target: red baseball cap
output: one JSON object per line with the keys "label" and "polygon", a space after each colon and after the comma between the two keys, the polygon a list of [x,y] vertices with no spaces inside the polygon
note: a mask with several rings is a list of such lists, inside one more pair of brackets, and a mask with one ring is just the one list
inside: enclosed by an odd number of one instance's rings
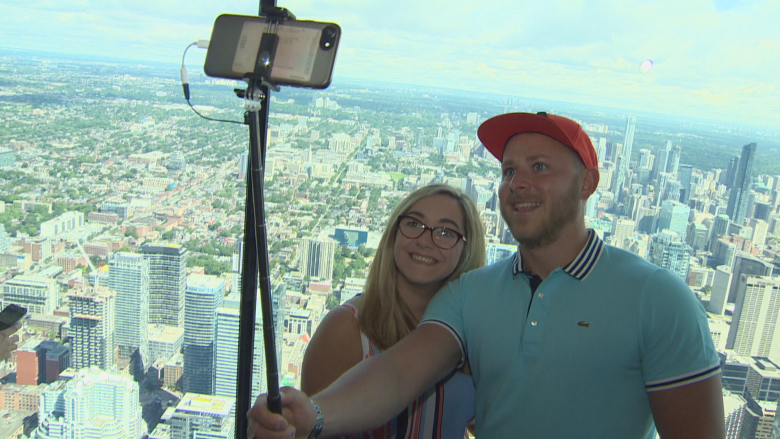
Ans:
{"label": "red baseball cap", "polygon": [[561,116],[540,112],[535,114],[531,113],[509,113],[496,116],[489,119],[482,123],[478,130],[478,136],[484,146],[501,162],[505,147],[510,138],[518,134],[530,132],[542,134],[552,138],[562,143],[576,152],[587,168],[598,167],[598,159],[592,143],[589,137],[577,122]]}

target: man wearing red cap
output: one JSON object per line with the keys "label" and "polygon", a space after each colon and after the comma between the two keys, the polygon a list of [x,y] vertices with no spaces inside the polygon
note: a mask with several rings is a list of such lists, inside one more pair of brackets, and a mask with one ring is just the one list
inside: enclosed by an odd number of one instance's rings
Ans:
{"label": "man wearing red cap", "polygon": [[584,204],[599,184],[598,161],[590,139],[575,121],[551,114],[508,113],[482,123],[477,135],[485,146],[503,164],[499,192],[502,215],[519,244],[516,255],[469,273],[449,284],[433,298],[419,327],[390,350],[353,368],[329,388],[311,399],[294,389],[283,389],[284,417],[268,413],[262,396],[250,412],[250,433],[265,438],[326,436],[367,430],[398,414],[414,397],[454,369],[469,364],[476,388],[477,438],[646,438],[654,424],[662,438],[721,438],[725,436],[719,364],[702,306],[679,277],[629,252],[607,246],[584,223]]}

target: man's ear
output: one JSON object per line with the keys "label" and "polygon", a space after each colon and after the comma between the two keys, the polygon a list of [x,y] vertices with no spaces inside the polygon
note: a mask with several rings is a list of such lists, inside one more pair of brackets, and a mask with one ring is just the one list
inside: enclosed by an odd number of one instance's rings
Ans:
{"label": "man's ear", "polygon": [[581,190],[581,199],[586,200],[595,192],[598,187],[600,179],[600,175],[597,167],[591,167],[583,170],[581,176],[582,183]]}

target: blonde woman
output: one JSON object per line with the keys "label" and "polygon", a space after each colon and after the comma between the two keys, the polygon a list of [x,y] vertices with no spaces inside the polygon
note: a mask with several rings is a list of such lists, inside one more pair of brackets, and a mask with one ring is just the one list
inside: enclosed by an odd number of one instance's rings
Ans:
{"label": "blonde woman", "polygon": [[[364,293],[330,312],[323,320],[310,342],[303,362],[302,391],[309,395],[317,394],[356,364],[391,347],[411,332],[419,322],[430,300],[444,284],[465,272],[483,266],[486,260],[483,228],[474,202],[461,191],[447,185],[435,184],[418,189],[403,200],[391,214],[379,244],[378,250],[369,272]],[[469,375],[456,371],[419,397],[394,419],[372,431],[354,434],[353,438],[462,438],[474,416],[474,387]]]}

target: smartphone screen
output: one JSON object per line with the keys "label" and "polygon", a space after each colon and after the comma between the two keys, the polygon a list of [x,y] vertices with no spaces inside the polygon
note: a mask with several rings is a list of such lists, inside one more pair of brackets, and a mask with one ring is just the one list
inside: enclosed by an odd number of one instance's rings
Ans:
{"label": "smartphone screen", "polygon": [[0,314],[0,331],[7,329],[15,324],[25,315],[27,311],[25,308],[13,304],[9,304]]}

